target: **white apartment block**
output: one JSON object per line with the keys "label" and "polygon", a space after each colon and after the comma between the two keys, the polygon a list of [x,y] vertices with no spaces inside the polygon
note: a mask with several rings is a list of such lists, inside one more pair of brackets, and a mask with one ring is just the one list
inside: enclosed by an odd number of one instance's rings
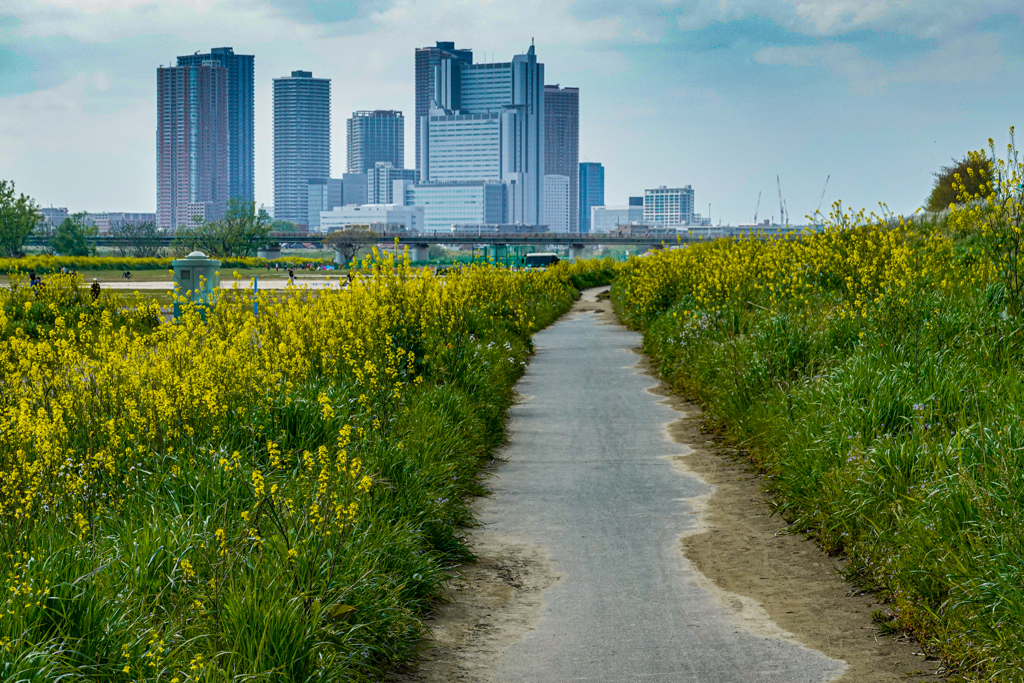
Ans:
{"label": "white apartment block", "polygon": [[694,214],[694,191],[690,185],[677,188],[668,188],[664,186],[654,189],[646,189],[644,194],[643,221],[649,224],[656,223],[666,227],[682,225],[688,225],[693,222]]}

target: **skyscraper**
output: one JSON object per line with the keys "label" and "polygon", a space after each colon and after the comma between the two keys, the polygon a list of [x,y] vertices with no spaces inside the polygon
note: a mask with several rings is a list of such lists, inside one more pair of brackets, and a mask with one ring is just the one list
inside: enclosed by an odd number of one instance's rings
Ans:
{"label": "skyscraper", "polygon": [[330,177],[330,79],[313,78],[311,71],[293,71],[290,77],[273,79],[274,135],[274,203],[276,219],[290,221],[301,226],[308,226],[308,182],[312,179]]}
{"label": "skyscraper", "polygon": [[[420,152],[421,142],[421,118],[428,115],[434,95],[435,70],[443,59],[454,59],[466,64],[472,64],[473,60],[472,49],[456,49],[454,42],[437,42],[435,47],[418,48],[415,53],[415,123],[416,137],[415,166],[419,179],[422,181]],[[456,90],[455,102],[457,110],[461,105],[458,95],[460,82],[457,73],[454,85]]]}
{"label": "skyscraper", "polygon": [[532,44],[525,54],[515,55],[510,63],[468,64],[460,59],[442,56],[435,68],[433,98],[429,112],[420,119],[419,179],[421,183],[482,180],[500,180],[507,185],[507,219],[509,223],[536,224],[541,222],[544,175],[544,65],[538,61]]}
{"label": "skyscraper", "polygon": [[254,55],[236,55],[231,47],[212,48],[210,53],[181,56],[177,58],[177,66],[195,66],[207,62],[215,62],[227,69],[227,88],[229,197],[251,202],[255,200],[254,187]]}
{"label": "skyscraper", "polygon": [[378,162],[387,162],[397,169],[404,168],[404,118],[402,112],[390,110],[379,110],[375,111],[356,111],[347,122],[348,173],[367,173]]}
{"label": "skyscraper", "polygon": [[[557,85],[545,85],[544,93],[545,123],[545,173],[565,176],[569,178],[569,196],[575,199],[578,195],[579,163],[579,89],[572,87],[563,88]],[[579,201],[569,201],[569,232],[579,232]]]}
{"label": "skyscraper", "polygon": [[601,163],[594,162],[579,163],[579,217],[580,233],[591,233],[591,207],[604,205],[604,169]]}
{"label": "skyscraper", "polygon": [[228,70],[213,60],[195,65],[157,68],[157,222],[160,227],[171,230],[191,223],[194,218],[210,221],[222,218],[229,195],[229,159]]}

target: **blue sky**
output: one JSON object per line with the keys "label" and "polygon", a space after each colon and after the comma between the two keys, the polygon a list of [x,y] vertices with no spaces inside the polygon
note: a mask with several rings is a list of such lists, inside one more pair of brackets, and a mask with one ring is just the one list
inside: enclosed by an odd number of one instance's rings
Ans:
{"label": "blue sky", "polygon": [[750,222],[761,191],[761,217],[778,216],[776,174],[793,220],[817,207],[826,176],[831,176],[824,201],[871,207],[884,200],[895,211],[911,212],[925,200],[936,168],[993,137],[1003,145],[1009,126],[1024,123],[1024,3],[1001,0],[909,0],[379,0],[333,3],[298,0],[13,0],[0,6],[0,175],[44,205],[67,206],[73,210],[154,211],[155,201],[155,69],[180,55],[221,45],[256,55],[256,186],[258,202],[272,204],[271,79],[301,68],[332,79],[332,170],[339,175],[345,168],[344,120],[355,109],[395,108],[407,113],[407,165],[413,165],[413,48],[446,39],[475,50],[476,60],[507,60],[535,40],[549,82],[581,88],[581,159],[605,163],[607,203],[625,203],[626,197],[656,185],[693,185],[699,210],[725,222]]}

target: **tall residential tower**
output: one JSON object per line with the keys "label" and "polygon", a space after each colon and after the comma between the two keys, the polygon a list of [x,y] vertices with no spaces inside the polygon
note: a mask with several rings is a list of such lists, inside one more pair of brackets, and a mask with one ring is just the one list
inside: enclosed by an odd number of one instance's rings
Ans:
{"label": "tall residential tower", "polygon": [[569,202],[568,232],[579,232],[579,202],[574,199],[578,197],[579,165],[579,89],[572,87],[563,88],[557,85],[545,85],[544,93],[545,123],[545,173],[569,177],[569,196],[574,200]]}
{"label": "tall residential tower", "polygon": [[170,231],[191,223],[197,218],[204,221],[219,220],[223,215],[230,195],[229,158],[228,70],[214,60],[198,64],[157,68],[157,225]]}
{"label": "tall residential tower", "polygon": [[309,71],[293,71],[290,77],[277,78],[273,80],[274,178],[274,199],[275,219],[284,220],[308,227],[308,185],[310,180],[330,178],[330,79],[314,78]]}
{"label": "tall residential tower", "polygon": [[402,112],[390,110],[378,110],[376,111],[356,111],[347,122],[347,161],[348,173],[367,173],[379,162],[386,162],[398,169],[404,168],[404,118]]}
{"label": "tall residential tower", "polygon": [[177,66],[197,66],[207,62],[213,62],[221,65],[227,70],[228,162],[229,183],[228,196],[252,203],[255,199],[254,186],[254,56],[235,54],[232,47],[212,48],[209,53],[178,56]]}

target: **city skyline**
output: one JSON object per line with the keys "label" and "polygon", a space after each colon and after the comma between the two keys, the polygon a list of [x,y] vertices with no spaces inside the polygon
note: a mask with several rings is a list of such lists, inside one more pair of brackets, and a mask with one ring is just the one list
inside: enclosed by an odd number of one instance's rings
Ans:
{"label": "city skyline", "polygon": [[[750,221],[759,191],[771,197],[778,174],[792,218],[800,218],[818,205],[826,175],[832,175],[823,206],[840,197],[849,205],[873,207],[878,200],[903,213],[923,203],[938,167],[995,137],[1000,147],[1024,107],[1015,85],[1024,58],[1010,47],[1024,34],[1023,9],[1013,3],[981,1],[961,10],[944,1],[913,6],[884,0],[865,8],[824,1],[748,3],[674,2],[613,7],[593,2],[554,2],[535,7],[501,1],[487,10],[448,2],[351,4],[344,8],[266,1],[245,9],[217,0],[193,6],[149,5],[139,0],[116,0],[74,9],[63,3],[30,0],[0,11],[6,29],[0,40],[0,173],[43,204],[93,211],[151,211],[155,209],[154,70],[180,56],[222,45],[256,56],[255,113],[256,201],[272,204],[271,76],[302,67],[335,80],[339,96],[331,103],[335,166],[341,168],[344,119],[359,108],[415,112],[415,49],[442,39],[477,49],[478,62],[520,53],[534,36],[547,66],[547,81],[581,88],[580,161],[601,160],[607,170],[607,203],[618,204],[650,187],[693,185],[700,212],[733,223]],[[413,167],[414,126],[406,126],[406,167]],[[778,214],[777,203],[762,201],[761,216]],[[281,41],[282,32],[292,32],[301,40]]]}

